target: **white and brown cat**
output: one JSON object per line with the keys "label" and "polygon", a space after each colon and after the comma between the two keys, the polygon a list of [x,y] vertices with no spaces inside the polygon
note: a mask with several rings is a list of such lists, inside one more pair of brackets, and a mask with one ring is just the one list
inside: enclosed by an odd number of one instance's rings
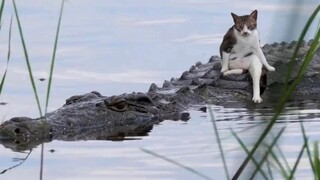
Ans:
{"label": "white and brown cat", "polygon": [[220,52],[222,67],[221,71],[224,76],[232,74],[241,74],[248,70],[251,75],[253,83],[253,96],[252,101],[256,103],[260,103],[263,101],[260,96],[260,86],[259,84],[263,66],[270,71],[275,71],[275,68],[269,65],[266,59],[260,46],[259,34],[257,28],[257,10],[254,10],[250,15],[238,16],[232,12],[231,14],[234,21],[234,25],[228,30],[223,39],[222,43],[220,47]]}

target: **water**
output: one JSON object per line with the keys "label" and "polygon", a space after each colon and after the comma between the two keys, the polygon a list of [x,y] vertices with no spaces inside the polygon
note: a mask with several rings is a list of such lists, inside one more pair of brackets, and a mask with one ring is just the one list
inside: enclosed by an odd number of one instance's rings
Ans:
{"label": "water", "polygon": [[[56,109],[70,96],[96,90],[105,95],[120,94],[126,92],[139,91],[146,92],[153,81],[160,85],[163,80],[177,77],[197,61],[205,62],[213,55],[218,54],[218,47],[224,33],[232,24],[231,12],[241,15],[258,8],[259,28],[262,44],[268,43],[295,40],[302,28],[303,23],[318,2],[312,1],[302,4],[290,1],[265,1],[242,3],[237,1],[181,0],[143,1],[139,0],[123,1],[98,1],[90,2],[82,0],[73,1],[69,0],[65,7],[62,23],[49,111]],[[44,179],[200,179],[200,177],[166,161],[143,152],[141,148],[149,150],[190,167],[214,179],[224,179],[218,148],[209,114],[190,109],[191,117],[190,121],[166,121],[154,126],[148,136],[139,137],[135,140],[121,141],[89,141],[69,142],[55,141],[44,144]],[[33,1],[21,2],[17,3],[32,66],[36,79],[47,78],[60,5],[60,1],[49,1],[43,2]],[[229,128],[233,128],[249,144],[253,142],[263,127],[260,123],[269,120],[276,103],[270,102],[260,109],[249,104],[225,104],[225,106],[210,106],[214,112],[231,172],[235,171],[242,159],[243,151],[231,134]],[[0,117],[6,119],[16,116],[38,117],[38,112],[28,77],[16,23],[13,24],[12,53],[7,80],[0,100],[9,104],[0,107]],[[303,143],[300,132],[299,120],[303,118],[311,142],[319,139],[319,107],[316,101],[308,99],[289,104],[286,112],[275,127],[275,133],[283,126],[288,125],[284,136],[281,140],[281,147],[292,164]],[[0,175],[0,179],[35,179],[39,178],[40,160],[40,147],[33,149],[30,155],[21,165]],[[0,38],[0,67],[4,67],[7,49],[7,33],[13,5],[8,0],[6,4]],[[0,171],[15,165],[22,161],[12,158],[24,158],[27,154],[13,151],[1,145],[0,150]],[[307,159],[304,157],[297,176],[312,179]],[[44,104],[47,81],[36,80],[42,104]],[[283,31],[287,28],[291,27],[290,33]]]}
{"label": "water", "polygon": [[[45,179],[167,179],[200,179],[199,177],[183,169],[154,156],[143,152],[141,148],[146,149],[190,167],[214,179],[223,179],[222,165],[212,126],[211,119],[208,114],[190,109],[192,119],[187,122],[177,121],[165,121],[159,125],[155,125],[149,136],[137,137],[141,140],[115,141],[89,141],[69,142],[55,141],[44,144],[44,169]],[[272,108],[256,109],[257,111],[241,107],[235,108],[227,108],[220,106],[211,106],[214,112],[218,125],[219,131],[223,146],[231,172],[235,170],[241,161],[243,156],[243,151],[231,134],[229,128],[234,129],[243,140],[250,146],[264,127],[261,123],[268,120],[272,114]],[[274,128],[274,135],[282,126],[287,125],[287,128],[279,143],[282,150],[286,155],[289,161],[293,163],[303,143],[301,136],[298,120],[302,119],[306,128],[311,142],[319,139],[320,111],[315,101],[304,101],[298,106],[291,105],[281,117],[279,122]],[[4,179],[16,179],[20,178],[35,179],[38,177],[39,169],[40,148],[34,148],[27,160],[20,166],[8,171],[0,177]],[[10,151],[12,150],[1,147],[1,159],[0,168],[4,169],[17,164],[19,161],[12,162],[12,158],[24,158],[27,154]],[[301,165],[299,166],[298,177],[310,177],[311,172],[307,158],[303,158]]]}

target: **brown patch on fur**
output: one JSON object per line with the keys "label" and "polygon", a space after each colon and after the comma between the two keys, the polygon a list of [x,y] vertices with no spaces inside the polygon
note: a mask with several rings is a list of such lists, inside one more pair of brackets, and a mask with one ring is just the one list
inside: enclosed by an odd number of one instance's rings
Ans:
{"label": "brown patch on fur", "polygon": [[234,45],[237,42],[235,36],[233,32],[233,28],[234,26],[230,28],[227,32],[223,39],[222,44],[220,46],[220,56],[222,59],[222,52],[225,52],[230,53]]}

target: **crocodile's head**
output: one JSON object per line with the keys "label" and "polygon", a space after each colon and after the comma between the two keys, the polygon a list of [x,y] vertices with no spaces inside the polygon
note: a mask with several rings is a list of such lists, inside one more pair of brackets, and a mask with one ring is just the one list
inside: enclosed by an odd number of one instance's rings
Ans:
{"label": "crocodile's head", "polygon": [[66,104],[61,108],[47,115],[47,120],[52,122],[52,124],[59,128],[52,131],[60,131],[60,126],[68,130],[72,130],[81,129],[81,131],[87,128],[96,128],[108,126],[112,129],[118,126],[139,125],[153,119],[157,119],[161,111],[153,102],[149,96],[143,93],[122,94],[122,95],[108,97],[102,96],[97,92],[92,92],[87,94],[78,96],[73,96],[66,100]]}
{"label": "crocodile's head", "polygon": [[96,92],[92,92],[85,95],[73,96],[66,100],[66,104],[62,107],[53,112],[46,114],[45,118],[38,119],[34,119],[18,117],[6,121],[0,125],[0,141],[2,140],[19,142],[26,141],[35,141],[41,139],[82,140],[91,139],[109,139],[113,137],[126,136],[138,136],[148,134],[143,131],[150,131],[153,125],[163,120],[163,113],[167,113],[160,109],[147,94],[141,93],[124,94],[117,96],[108,97],[102,96]]}

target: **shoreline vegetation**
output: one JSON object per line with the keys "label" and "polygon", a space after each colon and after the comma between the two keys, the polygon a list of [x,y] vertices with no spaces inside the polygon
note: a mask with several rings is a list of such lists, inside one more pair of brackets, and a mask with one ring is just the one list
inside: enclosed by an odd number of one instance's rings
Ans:
{"label": "shoreline vegetation", "polygon": [[[254,179],[258,173],[264,179],[273,179],[275,173],[279,173],[284,179],[294,179],[297,169],[302,157],[306,153],[313,173],[314,179],[320,180],[320,159],[318,141],[313,142],[309,142],[307,134],[302,121],[300,121],[301,135],[304,141],[302,145],[299,153],[295,160],[295,163],[290,166],[287,159],[285,158],[284,153],[279,147],[278,142],[286,128],[285,124],[274,137],[270,137],[271,131],[280,114],[282,113],[290,96],[303,77],[304,73],[316,51],[320,46],[320,30],[318,26],[313,39],[314,39],[294,82],[289,85],[288,80],[292,72],[294,62],[297,56],[298,50],[304,39],[312,23],[316,23],[317,18],[320,14],[320,4],[314,11],[307,22],[297,42],[297,46],[291,59],[289,71],[287,73],[286,80],[282,90],[282,94],[274,115],[271,120],[267,121],[265,128],[256,142],[252,145],[246,145],[234,130],[230,128],[230,132],[237,141],[243,150],[247,155],[236,171],[234,175],[231,176],[224,155],[223,144],[219,136],[218,125],[215,120],[215,115],[211,108],[209,112],[212,120],[214,135],[217,141],[224,168],[226,179],[237,179],[243,176],[248,176],[249,179]],[[35,97],[40,117],[43,117],[47,110],[49,104],[52,80],[53,81],[56,52],[58,48],[59,35],[60,31],[65,0],[62,0],[59,15],[54,44],[53,46],[48,81],[45,106],[41,106],[32,71],[32,64],[29,59],[28,53],[23,34],[23,28],[19,18],[18,7],[15,0],[11,0],[14,10],[14,15],[18,28],[25,59],[27,65],[30,81]],[[214,179],[203,174],[192,168],[168,158],[146,149],[141,149],[142,151],[155,157],[162,159],[199,176],[199,178],[208,179]],[[0,90],[0,96],[5,85],[6,75],[9,68],[11,53],[11,40],[12,22],[13,18],[11,16],[8,38],[8,46],[6,64],[4,71],[1,75]],[[40,172],[39,177],[43,180],[44,156],[44,144],[41,145]],[[0,7],[0,24],[2,25],[3,10],[5,5],[5,0],[2,0]],[[247,166],[252,161],[251,171],[244,173],[244,170],[248,171]],[[260,156],[256,156],[257,151],[259,151]],[[265,137],[269,138],[267,142]],[[45,122],[42,124],[45,126]],[[272,138],[271,143],[270,138]],[[277,170],[277,172],[272,171]]]}

